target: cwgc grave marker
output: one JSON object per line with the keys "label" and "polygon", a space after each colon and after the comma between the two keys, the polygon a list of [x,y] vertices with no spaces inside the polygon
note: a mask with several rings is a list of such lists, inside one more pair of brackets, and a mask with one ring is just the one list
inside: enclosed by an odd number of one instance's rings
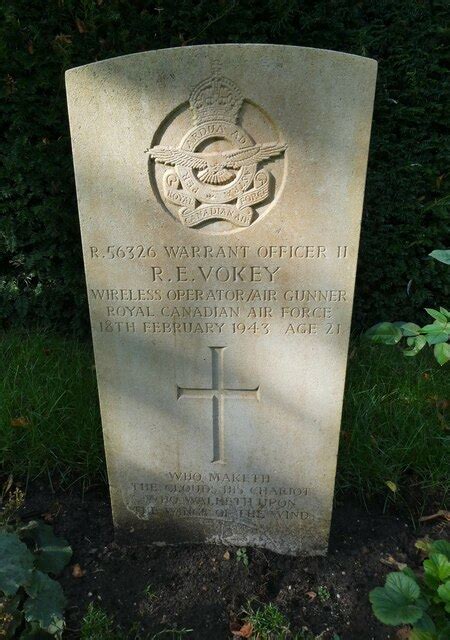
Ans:
{"label": "cwgc grave marker", "polygon": [[325,554],[331,514],[340,421],[376,71],[374,60],[329,51],[269,45],[210,45],[148,52],[102,61],[67,72],[68,101],[89,302],[114,519],[118,530],[129,539],[168,543],[212,541],[265,547],[284,553]]}

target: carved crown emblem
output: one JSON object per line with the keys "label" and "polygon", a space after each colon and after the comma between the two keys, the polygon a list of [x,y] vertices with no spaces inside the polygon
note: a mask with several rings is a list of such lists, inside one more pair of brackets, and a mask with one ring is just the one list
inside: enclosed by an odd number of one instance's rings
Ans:
{"label": "carved crown emblem", "polygon": [[236,122],[237,117],[242,105],[243,99],[241,92],[234,82],[226,78],[214,74],[212,77],[205,80],[195,87],[191,94],[189,101],[194,115],[194,121],[197,123],[219,120],[230,122]]}
{"label": "carved crown emblem", "polygon": [[[149,148],[150,158],[156,162],[172,167],[165,172],[162,179],[164,200],[178,206],[180,219],[185,226],[194,227],[212,220],[226,220],[234,225],[245,227],[251,224],[254,212],[252,207],[269,198],[269,172],[265,169],[258,170],[258,165],[282,154],[287,148],[286,144],[279,141],[257,144],[252,138],[237,122],[244,99],[239,88],[233,81],[221,75],[216,64],[212,76],[200,82],[190,94],[189,101],[194,125],[184,136],[177,147],[158,145]],[[216,150],[219,141],[226,142],[227,149]]]}

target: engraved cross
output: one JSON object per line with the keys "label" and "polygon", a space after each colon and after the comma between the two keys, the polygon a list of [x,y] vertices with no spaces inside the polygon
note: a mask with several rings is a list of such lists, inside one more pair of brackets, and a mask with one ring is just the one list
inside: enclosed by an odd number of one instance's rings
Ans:
{"label": "engraved cross", "polygon": [[212,462],[224,463],[224,398],[254,399],[259,400],[259,386],[252,389],[229,389],[224,387],[224,351],[227,347],[208,347],[211,351],[212,363],[212,383],[211,388],[185,388],[177,386],[177,399],[183,398],[212,399],[213,454]]}

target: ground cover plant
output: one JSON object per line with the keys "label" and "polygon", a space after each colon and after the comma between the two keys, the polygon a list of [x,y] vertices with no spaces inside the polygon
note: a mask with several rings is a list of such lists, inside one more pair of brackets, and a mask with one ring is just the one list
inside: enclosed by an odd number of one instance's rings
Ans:
{"label": "ground cover plant", "polygon": [[447,640],[450,635],[450,542],[443,540],[438,540],[433,542],[419,541],[416,546],[424,550],[426,558],[423,563],[423,575],[418,575],[408,567],[404,567],[401,571],[389,573],[384,587],[378,587],[371,591],[370,598],[374,613],[379,620],[388,625],[397,626],[406,624],[411,625],[411,630],[408,636],[409,640]]}
{"label": "ground cover plant", "polygon": [[[433,324],[429,323],[422,327],[412,322],[380,322],[366,332],[367,337],[377,344],[394,345],[399,343],[404,337],[408,346],[402,353],[406,356],[416,356],[426,345],[433,346],[434,357],[441,366],[450,361],[450,311],[443,307],[438,309],[426,308],[426,313],[433,318]],[[450,265],[450,250],[438,250],[431,252],[430,256],[445,264]]]}
{"label": "ground cover plant", "polygon": [[0,635],[6,639],[18,637],[29,640],[51,638],[61,639],[65,626],[64,615],[66,600],[60,585],[54,578],[59,575],[70,560],[72,551],[66,540],[55,536],[50,526],[39,520],[31,520],[25,523],[16,517],[24,501],[24,495],[19,489],[7,495],[12,483],[8,482],[4,489],[2,501],[6,504],[0,514]]}

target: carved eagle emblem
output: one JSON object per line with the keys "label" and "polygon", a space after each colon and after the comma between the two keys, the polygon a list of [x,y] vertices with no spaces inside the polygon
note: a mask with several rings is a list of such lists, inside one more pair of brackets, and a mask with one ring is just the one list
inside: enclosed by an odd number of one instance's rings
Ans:
{"label": "carved eagle emblem", "polygon": [[159,145],[149,149],[150,155],[156,161],[168,165],[174,166],[178,165],[198,170],[197,176],[199,180],[207,184],[222,185],[234,178],[237,170],[247,165],[252,165],[262,162],[279,155],[287,148],[287,144],[265,143],[245,148],[217,153],[193,152],[186,150]]}

